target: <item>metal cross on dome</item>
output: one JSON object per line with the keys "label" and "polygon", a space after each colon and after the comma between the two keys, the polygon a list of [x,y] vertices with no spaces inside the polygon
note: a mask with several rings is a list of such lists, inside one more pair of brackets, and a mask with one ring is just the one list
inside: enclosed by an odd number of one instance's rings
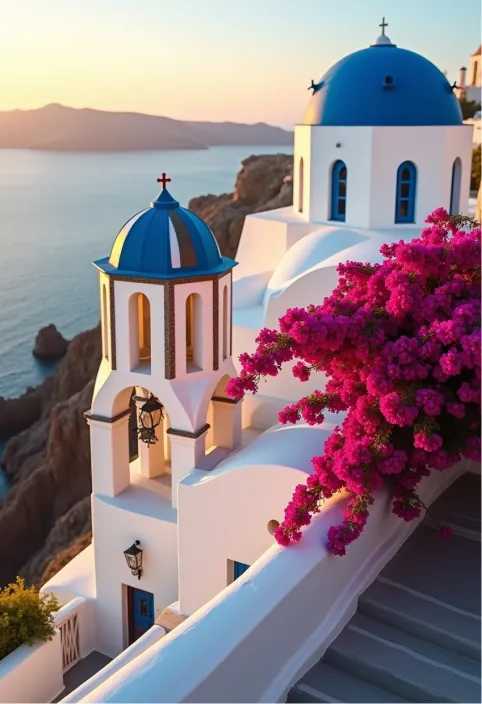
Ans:
{"label": "metal cross on dome", "polygon": [[385,22],[385,17],[382,18],[382,22],[379,26],[381,27],[382,31],[382,36],[385,36],[385,27],[389,26],[388,23]]}
{"label": "metal cross on dome", "polygon": [[157,178],[157,182],[162,184],[163,189],[165,189],[168,182],[171,182],[171,178],[167,177],[166,173],[164,172],[163,172],[161,177],[159,178]]}

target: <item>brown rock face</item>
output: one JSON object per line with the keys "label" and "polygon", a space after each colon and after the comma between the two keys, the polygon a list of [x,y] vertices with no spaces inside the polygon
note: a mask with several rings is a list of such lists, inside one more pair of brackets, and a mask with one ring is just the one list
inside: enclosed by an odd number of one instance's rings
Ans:
{"label": "brown rock face", "polygon": [[[50,578],[43,575],[50,572],[54,574],[69,561],[65,556],[70,555],[71,560],[75,555],[75,546],[72,542],[73,536],[90,537],[85,546],[89,544],[91,537],[91,518],[90,495],[85,498],[78,502],[61,517],[55,524],[43,546],[35,555],[20,571],[20,576],[24,577],[27,583],[34,583],[40,586]],[[57,564],[59,568],[52,571],[51,563]],[[52,561],[52,555],[56,556]]]}
{"label": "brown rock face", "polygon": [[293,187],[292,183],[293,167],[293,156],[278,154],[251,156],[242,162],[242,167],[236,178],[234,193],[218,196],[210,195],[194,198],[189,203],[189,209],[199,215],[213,230],[223,255],[230,257],[235,257],[246,215],[288,206],[293,203]]}
{"label": "brown rock face", "polygon": [[32,353],[38,358],[44,360],[56,360],[62,358],[67,351],[69,343],[61,334],[57,329],[55,325],[51,324],[40,329],[37,335]]}
{"label": "brown rock face", "polygon": [[[98,327],[78,335],[70,342],[66,355],[56,372],[35,389],[12,401],[0,400],[0,431],[14,428],[12,419],[18,423],[17,428],[26,428],[7,443],[4,456],[5,471],[13,486],[0,508],[0,586],[12,581],[20,573],[30,582],[41,584],[51,577],[90,542],[90,507],[91,479],[89,430],[83,414],[90,407],[95,376],[101,359],[101,335]],[[237,177],[234,192],[220,196],[205,196],[191,200],[189,207],[210,224],[225,256],[235,256],[245,216],[251,213],[287,206],[292,203],[292,157],[285,155],[265,155],[246,158]]]}
{"label": "brown rock face", "polygon": [[[5,471],[13,485],[0,508],[0,535],[9,537],[0,541],[0,584],[9,583],[25,568],[25,574],[38,579],[45,566],[58,550],[59,539],[63,548],[85,531],[86,522],[66,520],[52,537],[49,535],[58,521],[91,492],[90,455],[89,431],[83,415],[90,406],[95,375],[101,358],[100,329],[96,328],[76,336],[70,345],[67,354],[53,378],[50,399],[46,402],[39,418],[28,428],[7,442],[4,457]],[[31,562],[36,555],[39,562]]]}

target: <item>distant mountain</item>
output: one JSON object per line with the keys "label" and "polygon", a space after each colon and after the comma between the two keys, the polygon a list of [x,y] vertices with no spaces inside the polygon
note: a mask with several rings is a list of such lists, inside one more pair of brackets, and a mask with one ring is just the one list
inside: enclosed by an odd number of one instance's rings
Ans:
{"label": "distant mountain", "polygon": [[264,123],[250,124],[181,121],[165,117],[131,113],[108,112],[89,109],[75,109],[56,104],[51,104],[39,109],[23,111],[19,110],[0,112],[0,149],[15,148],[60,151],[114,151],[170,149],[206,149],[212,146],[227,145],[287,145],[293,143],[293,133]]}

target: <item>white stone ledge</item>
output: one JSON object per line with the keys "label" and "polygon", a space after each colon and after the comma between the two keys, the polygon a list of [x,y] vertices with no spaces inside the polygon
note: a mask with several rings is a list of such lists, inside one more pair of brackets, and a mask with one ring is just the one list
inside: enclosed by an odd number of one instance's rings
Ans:
{"label": "white stone ledge", "polygon": [[[378,493],[364,532],[343,558],[331,556],[323,546],[328,528],[341,521],[348,495],[340,495],[327,502],[308,528],[301,543],[287,550],[274,545],[240,578],[195,613],[164,638],[81,700],[87,702],[218,702],[234,701],[257,702],[284,701],[291,686],[316,662],[354,613],[358,597],[397,551],[421,521],[405,523],[391,512],[391,502],[386,490]],[[432,473],[420,486],[420,497],[428,506],[469,467],[464,462],[448,471]]]}

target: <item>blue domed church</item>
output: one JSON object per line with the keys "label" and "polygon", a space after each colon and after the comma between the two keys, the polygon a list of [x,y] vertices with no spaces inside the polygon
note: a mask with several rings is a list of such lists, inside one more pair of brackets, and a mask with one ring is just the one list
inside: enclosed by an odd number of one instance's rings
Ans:
{"label": "blue domed church", "polygon": [[[472,127],[464,125],[453,87],[429,60],[390,42],[382,22],[382,34],[368,47],[344,57],[309,87],[311,94],[303,121],[295,129],[293,206],[246,216],[235,262],[222,256],[210,227],[171,196],[170,179],[162,174],[160,195],[119,229],[109,256],[94,262],[99,278],[102,342],[102,357],[87,418],[91,442],[93,541],[45,585],[69,612],[61,624],[66,667],[93,652],[114,660],[63,701],[147,702],[272,701],[287,701],[480,701],[474,681],[481,664],[467,665],[465,654],[480,651],[480,588],[462,580],[459,601],[451,601],[445,552],[430,541],[411,554],[410,527],[387,510],[388,496],[375,501],[365,533],[344,558],[335,558],[322,549],[329,526],[340,522],[347,497],[340,494],[322,503],[300,546],[274,546],[274,535],[296,485],[304,483],[339,417],[328,416],[322,426],[278,424],[279,410],[324,386],[319,373],[301,386],[288,365],[240,402],[227,397],[226,384],[239,370],[239,354],[254,351],[262,328],[276,329],[285,310],[319,303],[337,286],[337,265],[348,260],[375,263],[382,244],[418,236],[429,213],[441,206],[453,213],[467,213],[471,164]],[[390,629],[380,621],[350,625],[358,599],[406,542],[409,552],[391,575],[401,594],[384,591],[364,602],[374,615],[391,614]],[[420,497],[429,507],[465,469],[462,465],[426,478]],[[463,550],[452,544],[453,572],[462,575],[477,563],[467,550],[473,520],[460,512],[458,524],[467,540]],[[440,507],[455,522],[456,511],[449,500]],[[451,640],[456,656],[438,654]],[[410,637],[400,624],[413,623]],[[316,664],[330,646],[329,660]],[[331,645],[341,632],[342,645]],[[453,555],[467,555],[460,564]]]}
{"label": "blue domed church", "polygon": [[302,124],[295,126],[295,209],[306,220],[316,222],[332,222],[371,229],[421,225],[429,212],[441,206],[452,212],[460,212],[468,198],[471,163],[471,148],[468,130],[463,126],[461,110],[452,85],[438,68],[423,56],[395,45],[386,35],[384,22],[381,35],[369,46],[346,56],[329,69],[319,81],[311,84],[312,95]]}

